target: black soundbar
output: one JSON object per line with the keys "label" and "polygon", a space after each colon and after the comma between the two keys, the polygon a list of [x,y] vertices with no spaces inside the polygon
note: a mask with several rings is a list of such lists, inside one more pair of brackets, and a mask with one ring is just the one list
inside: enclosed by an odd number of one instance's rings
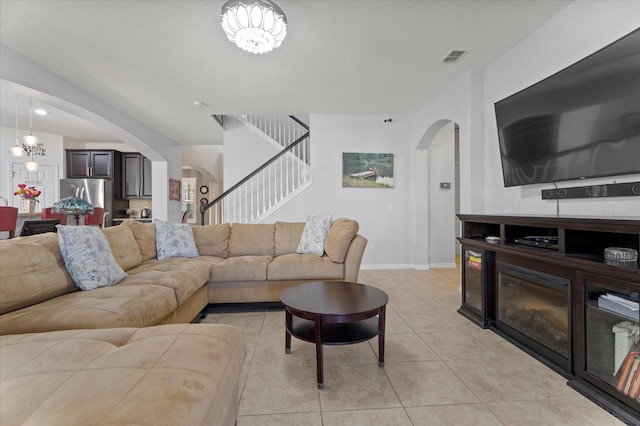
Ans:
{"label": "black soundbar", "polygon": [[631,183],[607,184],[586,186],[580,187],[544,189],[541,191],[542,195],[542,199],[557,199],[580,198],[597,198],[612,197],[635,196],[640,196],[640,182],[629,182]]}

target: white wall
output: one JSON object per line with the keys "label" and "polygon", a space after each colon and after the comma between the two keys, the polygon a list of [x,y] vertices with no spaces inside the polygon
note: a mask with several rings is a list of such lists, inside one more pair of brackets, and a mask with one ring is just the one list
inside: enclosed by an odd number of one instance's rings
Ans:
{"label": "white wall", "polygon": [[[421,109],[414,117],[413,145],[420,149],[426,148],[433,138],[431,128],[442,119],[450,119],[460,124],[460,212],[465,213],[485,214],[556,215],[556,201],[541,200],[541,189],[551,187],[551,184],[506,188],[503,184],[493,103],[547,77],[598,50],[640,26],[640,1],[578,1],[572,3],[509,51],[483,69],[472,70],[448,88],[434,100]],[[640,204],[637,197],[616,197],[618,198],[562,200],[560,206],[560,216],[598,216],[640,217]],[[640,175],[561,182],[559,188],[604,183],[639,181]],[[422,226],[419,212],[417,227]]]}
{"label": "white wall", "polygon": [[223,171],[224,189],[226,190],[233,186],[275,155],[282,149],[282,147],[269,144],[261,134],[257,133],[234,116],[226,116],[224,128],[224,157],[225,166]]}
{"label": "white wall", "polygon": [[[411,122],[407,117],[394,116],[391,124],[382,123],[387,116],[356,116],[312,114],[310,118],[311,138],[311,170],[313,184],[292,201],[269,217],[269,222],[282,221],[305,221],[308,215],[331,214],[333,218],[346,217],[358,220],[361,232],[369,241],[363,260],[363,268],[392,268],[413,267],[413,248],[415,236],[413,224],[413,153],[410,148]],[[342,152],[394,153],[394,188],[387,189],[377,188],[363,189],[342,187]]]}
{"label": "white wall", "polygon": [[136,149],[129,145],[122,142],[97,142],[85,141],[69,140],[65,138],[64,141],[64,149],[76,149],[99,150],[114,150],[122,152],[138,152]]}
{"label": "white wall", "polygon": [[[493,108],[494,103],[543,79],[578,61],[630,32],[640,26],[640,1],[600,1],[586,2],[582,1],[573,3],[539,28],[536,32],[485,68],[485,103],[486,119],[485,146],[486,152],[485,165],[486,173],[485,178],[486,198],[485,209],[487,213],[547,214],[556,215],[556,200],[541,200],[541,190],[553,188],[553,184],[543,184],[504,188],[502,179],[496,123]],[[604,199],[581,199],[561,200],[559,206],[560,216],[588,215],[600,217],[607,216],[640,216],[640,203],[637,197],[617,197]],[[558,188],[618,182],[640,181],[640,174],[626,176],[570,181],[558,183]]]}
{"label": "white wall", "polygon": [[[427,236],[429,243],[429,267],[455,267],[455,220],[456,188],[454,159],[455,161],[455,123],[450,122],[437,133],[428,149],[428,184],[425,189],[428,188],[429,230]],[[439,186],[441,182],[450,182],[450,189],[443,189]]]}
{"label": "white wall", "polygon": [[223,147],[218,145],[184,145],[182,148],[183,166],[187,166],[196,169],[201,173],[203,178],[210,182],[222,182],[223,178],[223,170],[222,157]]}

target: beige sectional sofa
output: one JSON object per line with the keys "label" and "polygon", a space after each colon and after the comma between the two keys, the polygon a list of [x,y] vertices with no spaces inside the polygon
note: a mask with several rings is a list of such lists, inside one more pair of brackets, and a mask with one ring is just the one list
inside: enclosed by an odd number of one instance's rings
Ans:
{"label": "beige sectional sofa", "polygon": [[232,426],[238,415],[239,377],[246,354],[246,345],[240,329],[232,326],[211,324],[175,324],[142,328],[115,328],[84,330],[70,330],[29,334],[16,334],[0,336],[0,358],[1,374],[0,397],[0,422],[1,426],[22,425],[185,425]]}
{"label": "beige sectional sofa", "polygon": [[199,256],[192,258],[179,257],[162,260],[156,258],[156,238],[154,224],[133,221],[103,230],[117,262],[128,275],[116,285],[81,292],[65,269],[56,234],[51,233],[0,241],[0,334],[30,333],[60,330],[114,327],[144,327],[154,325],[191,322],[210,303],[277,302],[282,289],[304,282],[319,280],[337,280],[356,281],[367,240],[358,233],[358,222],[348,219],[337,219],[332,225],[326,239],[324,256],[295,253],[305,224],[279,222],[272,224],[225,224],[193,227],[193,233]]}
{"label": "beige sectional sofa", "polygon": [[198,256],[191,258],[179,257],[157,260],[155,224],[132,222],[103,230],[115,259],[128,276],[116,284],[80,292],[66,269],[56,233],[0,241],[0,379],[0,424],[69,424],[233,424],[237,415],[239,377],[246,350],[241,331],[233,327],[190,323],[211,303],[233,303],[278,301],[281,289],[303,282],[326,279],[356,281],[367,240],[359,234],[357,221],[339,218],[331,225],[322,256],[295,253],[305,224],[295,223],[212,225],[192,228]]}

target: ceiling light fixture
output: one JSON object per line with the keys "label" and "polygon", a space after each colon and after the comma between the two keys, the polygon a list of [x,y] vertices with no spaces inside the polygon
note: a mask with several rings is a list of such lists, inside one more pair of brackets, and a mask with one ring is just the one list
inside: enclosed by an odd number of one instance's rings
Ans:
{"label": "ceiling light fixture", "polygon": [[39,164],[34,159],[34,152],[38,155],[45,155],[44,147],[38,141],[37,137],[33,136],[32,131],[32,120],[33,104],[31,99],[29,130],[29,134],[24,136],[22,139],[23,143],[20,144],[18,135],[19,131],[18,118],[18,96],[16,93],[16,144],[10,147],[10,154],[13,156],[19,157],[27,155],[30,158],[24,164],[25,169],[30,172],[37,171],[39,168]]}
{"label": "ceiling light fixture", "polygon": [[34,112],[39,115],[43,116],[48,115],[48,111],[44,110],[46,109],[38,108],[40,109],[35,109]]}
{"label": "ceiling light fixture", "polygon": [[32,133],[32,118],[33,112],[32,99],[31,101],[29,119],[29,133],[23,137],[23,141],[26,145],[30,146],[34,146],[38,143],[38,139]]}
{"label": "ceiling light fixture", "polygon": [[36,171],[39,169],[39,165],[37,162],[33,160],[33,156],[31,153],[30,158],[30,159],[24,163],[25,169],[28,171]]}
{"label": "ceiling light fixture", "polygon": [[16,93],[16,101],[15,105],[16,117],[16,141],[15,145],[11,146],[10,149],[10,154],[13,156],[20,157],[25,155],[26,154],[23,148],[19,143],[18,124],[18,96]]}
{"label": "ceiling light fixture", "polygon": [[229,40],[245,51],[256,54],[266,53],[280,46],[287,33],[287,22],[285,14],[276,4],[269,0],[229,0],[222,6],[221,24]]}

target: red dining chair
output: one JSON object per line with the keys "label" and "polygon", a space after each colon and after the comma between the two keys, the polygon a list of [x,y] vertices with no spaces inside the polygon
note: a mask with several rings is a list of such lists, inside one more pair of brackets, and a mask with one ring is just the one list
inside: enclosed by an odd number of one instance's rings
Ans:
{"label": "red dining chair", "polygon": [[18,208],[14,207],[6,206],[0,206],[0,232],[9,232],[9,238],[14,238],[17,224]]}
{"label": "red dining chair", "polygon": [[61,214],[53,214],[51,211],[51,207],[46,207],[48,208],[43,208],[41,212],[41,218],[44,219],[59,219],[61,225],[66,225],[67,223],[67,215]]}
{"label": "red dining chair", "polygon": [[85,215],[85,225],[97,225],[101,227],[103,227],[104,217],[104,208],[99,207],[95,207],[93,208],[94,210],[93,215]]}

